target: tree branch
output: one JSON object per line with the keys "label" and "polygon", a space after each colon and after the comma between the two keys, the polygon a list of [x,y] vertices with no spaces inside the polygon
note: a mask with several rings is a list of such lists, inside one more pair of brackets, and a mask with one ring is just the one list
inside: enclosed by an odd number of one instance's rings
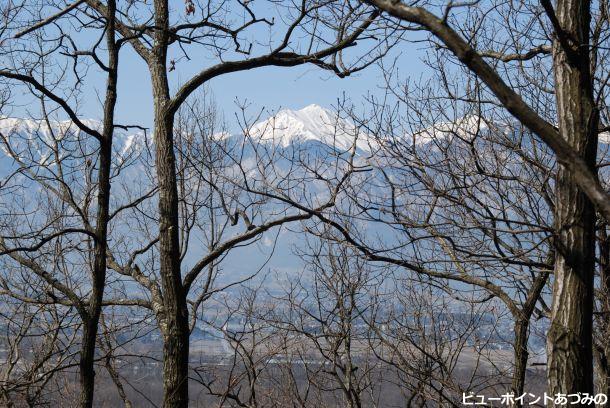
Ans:
{"label": "tree branch", "polygon": [[541,138],[556,154],[558,162],[570,171],[576,183],[592,202],[605,219],[610,220],[610,195],[601,185],[593,170],[574,150],[552,125],[537,114],[513,89],[509,87],[495,70],[454,30],[433,14],[423,8],[407,6],[401,3],[388,0],[366,0],[371,4],[399,19],[420,25],[429,31],[446,45],[460,61],[481,79],[499,100],[506,109],[524,125]]}

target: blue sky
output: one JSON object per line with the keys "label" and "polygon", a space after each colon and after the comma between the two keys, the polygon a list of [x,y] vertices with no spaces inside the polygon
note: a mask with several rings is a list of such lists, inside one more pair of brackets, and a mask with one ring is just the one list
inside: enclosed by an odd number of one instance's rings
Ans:
{"label": "blue sky", "polygon": [[[344,95],[357,105],[361,103],[367,94],[382,94],[384,82],[380,67],[372,66],[347,78],[342,79],[326,71],[311,65],[290,68],[280,67],[268,67],[230,74],[216,78],[208,83],[208,88],[212,91],[215,101],[226,117],[230,130],[236,130],[232,124],[236,108],[236,100],[249,102],[253,111],[263,108],[274,110],[280,108],[298,109],[313,103],[328,107],[336,105],[337,99]],[[150,83],[146,66],[132,50],[127,47],[122,51],[119,80],[119,97],[117,114],[119,123],[136,123],[151,126],[152,106]],[[426,73],[427,67],[419,60],[423,52],[414,45],[406,43],[396,48],[391,58],[399,57],[401,78],[406,79],[407,75],[417,79]],[[186,66],[178,65],[176,70],[169,74],[174,86],[184,82],[199,69],[216,63],[210,61],[199,65],[191,62]],[[102,113],[96,103],[85,108],[89,115],[97,116]],[[94,86],[99,89],[99,83]]]}
{"label": "blue sky", "polygon": [[[269,67],[229,74],[212,80],[207,86],[228,122],[229,130],[236,130],[234,113],[237,109],[236,100],[249,102],[252,112],[265,108],[271,112],[281,107],[296,109],[315,103],[327,107],[335,105],[338,99],[344,96],[357,105],[361,104],[364,96],[371,94],[382,95],[384,82],[380,68],[374,65],[345,79],[341,79],[329,72],[312,65],[295,67]],[[152,96],[148,69],[146,65],[128,44],[121,51],[119,67],[119,94],[116,115],[118,124],[134,124],[152,127]],[[175,70],[169,73],[172,87],[175,89],[200,70],[218,63],[218,59],[208,47],[192,45],[186,48],[188,59],[179,46],[170,47],[168,59],[177,61]],[[95,67],[93,63],[83,58],[79,67],[80,74],[86,74],[79,97],[78,112],[84,118],[101,119],[102,111],[101,94],[105,88],[105,74]],[[411,77],[416,80],[429,73],[429,68],[420,61],[426,44],[410,43],[403,41],[383,60],[389,65],[395,58],[399,58],[400,79]],[[269,47],[283,37],[287,22],[278,18],[273,27],[257,23],[243,33],[244,44],[255,43],[251,56],[257,56],[269,51]],[[49,69],[62,79],[60,92],[70,91],[74,80],[72,76],[72,59],[54,54],[47,62]],[[28,92],[15,88],[13,95],[14,102],[21,106],[14,106],[11,112],[1,112],[6,115],[27,117],[30,109],[34,117],[39,106]],[[365,39],[346,51],[346,61],[348,65],[381,44],[376,40]],[[90,49],[98,39],[99,31],[73,33],[79,48]],[[261,15],[278,17],[287,12],[276,3],[263,2],[257,6]],[[194,17],[183,16],[183,2],[178,2],[175,17],[186,21]],[[245,55],[229,51],[222,55],[227,59],[243,59]],[[302,33],[294,34],[296,47],[308,37]],[[409,33],[407,37],[412,40],[421,40],[423,35],[419,33]],[[334,33],[322,31],[316,34],[323,37]],[[64,29],[70,31],[70,26],[67,19]],[[50,36],[55,32],[50,28]],[[89,63],[90,69],[84,68]]]}

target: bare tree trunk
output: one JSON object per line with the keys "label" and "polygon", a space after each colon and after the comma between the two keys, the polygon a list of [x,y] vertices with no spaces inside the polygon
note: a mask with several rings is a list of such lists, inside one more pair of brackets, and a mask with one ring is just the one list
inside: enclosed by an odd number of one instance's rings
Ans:
{"label": "bare tree trunk", "polygon": [[155,126],[156,148],[156,163],[159,182],[159,217],[160,237],[159,241],[160,255],[160,272],[163,289],[163,307],[164,315],[160,326],[164,339],[164,354],[163,359],[164,381],[164,407],[186,407],[188,403],[188,366],[189,344],[188,311],[182,286],[180,268],[178,225],[178,204],[174,156],[171,123],[163,114]]}
{"label": "bare tree trunk", "polygon": [[155,109],[155,124],[156,167],[159,186],[159,237],[160,269],[163,291],[163,316],[159,317],[159,321],[164,340],[163,368],[164,372],[164,407],[188,407],[188,366],[189,344],[188,312],[185,295],[182,285],[179,240],[178,197],[173,132],[173,114],[168,112],[167,105],[170,99],[168,87],[165,49],[161,47],[155,50],[154,59],[150,67],[153,86]]}
{"label": "bare tree trunk", "polygon": [[116,89],[117,85],[118,49],[115,39],[115,24],[114,19],[116,7],[116,0],[109,0],[107,11],[107,26],[106,35],[109,59],[107,85],[103,122],[102,137],[100,144],[98,178],[97,214],[95,231],[94,254],[94,263],[92,273],[92,287],[89,302],[87,315],[83,316],[83,334],[79,365],[81,393],[80,398],[80,406],[84,408],[93,406],[95,379],[94,361],[95,357],[96,341],[106,279],[106,271],[107,233],[109,217],[109,201],[111,185],[112,147],[114,127],[114,112],[117,98]]}
{"label": "bare tree trunk", "polygon": [[[605,345],[601,345],[598,349],[597,355],[596,386],[596,393],[602,393],[606,395],[610,395],[610,366],[608,360],[608,356],[610,351],[610,347]],[[598,404],[597,406],[601,407],[605,407],[607,404]]]}
{"label": "bare tree trunk", "polygon": [[[514,395],[521,396],[524,392],[527,365],[529,356],[528,347],[530,321],[536,305],[545,286],[548,280],[550,270],[542,270],[534,282],[520,313],[514,315],[514,323],[515,337],[513,346],[514,348],[514,368],[511,388]],[[547,259],[547,264],[552,265],[554,261],[554,251],[551,251]],[[515,401],[514,407],[522,407],[521,402]]]}
{"label": "bare tree trunk", "polygon": [[93,405],[95,376],[94,363],[95,343],[97,332],[97,324],[93,318],[89,317],[83,320],[83,333],[79,364],[80,384],[80,407],[90,407]]}
{"label": "bare tree trunk", "polygon": [[106,266],[107,229],[110,186],[110,160],[112,139],[105,139],[100,150],[100,156],[98,206],[96,241],[94,251],[94,263],[92,287],[87,316],[83,318],[83,332],[80,359],[80,380],[81,390],[80,403],[81,407],[91,407],[93,403],[95,377],[94,364],[96,341],[105,285]]}
{"label": "bare tree trunk", "polygon": [[[595,211],[592,204],[576,183],[573,174],[560,164],[556,179],[555,219],[557,235],[555,242],[556,252],[554,271],[555,275],[551,323],[547,338],[548,358],[548,384],[550,394],[562,393],[593,392],[592,339],[593,283],[595,259]],[[555,37],[553,45],[557,107],[560,134],[590,167],[591,171],[595,172],[598,115],[593,102],[593,87],[590,69],[589,44],[590,2],[577,0],[558,0],[554,14],[549,3],[545,5],[551,21],[555,20]]]}
{"label": "bare tree trunk", "polygon": [[173,315],[172,320],[168,320],[167,327],[168,331],[163,335],[164,341],[163,371],[164,375],[164,396],[163,407],[188,407],[188,366],[189,344],[189,336],[188,329],[182,322],[182,318]]}
{"label": "bare tree trunk", "polygon": [[[514,325],[515,335],[513,347],[514,347],[514,363],[515,365],[513,375],[511,388],[513,393],[518,396],[522,395],[524,388],[527,364],[529,355],[528,351],[529,323],[529,316],[526,318],[522,317],[516,319]],[[514,407],[519,407],[522,405],[517,403]]]}
{"label": "bare tree trunk", "polygon": [[599,267],[600,277],[600,305],[598,327],[600,331],[598,340],[596,346],[597,377],[596,392],[610,395],[610,343],[608,340],[610,333],[610,240],[607,233],[607,224],[603,223],[600,228],[599,243],[599,249],[600,263]]}
{"label": "bare tree trunk", "polygon": [[179,233],[179,215],[177,181],[173,131],[174,121],[174,113],[168,108],[171,99],[167,75],[167,52],[169,41],[169,8],[167,0],[154,0],[155,25],[161,29],[155,30],[155,40],[148,62],[151,77],[154,103],[154,131],[156,155],[155,159],[159,196],[159,239],[160,273],[163,291],[163,305],[162,316],[157,316],[164,341],[163,350],[163,361],[164,407],[188,407],[188,372],[189,338],[188,313],[185,291],[182,284]]}

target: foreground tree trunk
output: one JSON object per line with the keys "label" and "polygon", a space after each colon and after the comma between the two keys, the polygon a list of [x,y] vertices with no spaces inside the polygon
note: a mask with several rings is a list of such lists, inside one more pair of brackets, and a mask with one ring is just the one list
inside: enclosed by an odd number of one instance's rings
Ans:
{"label": "foreground tree trunk", "polygon": [[[164,396],[163,407],[188,407],[188,370],[189,340],[188,309],[181,279],[181,266],[179,249],[178,198],[176,180],[175,159],[172,130],[173,122],[165,113],[162,102],[155,105],[155,126],[156,164],[159,187],[159,230],[160,272],[163,290],[162,316],[158,316],[160,327],[164,340],[163,352]],[[164,100],[155,98],[156,101]]]}
{"label": "foreground tree trunk", "polygon": [[182,284],[179,230],[179,207],[173,132],[174,122],[174,114],[169,107],[171,99],[167,74],[167,53],[169,42],[169,6],[167,0],[157,0],[153,2],[155,26],[160,28],[154,33],[154,44],[147,58],[152,83],[154,118],[155,161],[159,195],[159,271],[163,291],[162,306],[157,314],[158,323],[164,340],[163,351],[163,384],[164,388],[163,407],[188,407],[188,372],[189,338],[188,313],[185,291]]}
{"label": "foreground tree trunk", "polygon": [[79,368],[80,396],[80,407],[92,407],[94,394],[95,375],[94,364],[95,342],[97,330],[92,318],[87,318],[83,323],[83,327],[82,342],[80,354]]}
{"label": "foreground tree trunk", "polygon": [[[528,348],[529,326],[529,317],[525,319],[520,318],[516,320],[514,325],[515,335],[513,346],[514,350],[514,364],[515,364],[512,381],[511,388],[514,395],[522,395],[524,390],[526,371],[529,355]],[[522,405],[517,403],[514,407],[519,407]]]}
{"label": "foreground tree trunk", "polygon": [[[164,339],[163,360],[164,407],[188,407],[188,371],[189,337],[188,312],[185,293],[182,286],[179,233],[178,198],[173,132],[174,116],[167,108],[170,98],[169,88],[166,73],[166,46],[161,46],[154,49],[150,68],[153,87],[154,107],[154,119],[156,158],[156,168],[159,187],[159,235],[160,273],[163,290],[163,300],[162,315],[158,317],[160,328]],[[161,38],[160,43],[164,44],[165,40]],[[158,15],[165,15],[161,11]]]}
{"label": "foreground tree trunk", "polygon": [[80,407],[89,407],[93,406],[95,376],[94,363],[98,328],[102,305],[106,273],[106,261],[107,231],[110,184],[110,160],[112,139],[105,140],[100,150],[100,158],[98,206],[96,242],[94,252],[93,282],[87,316],[83,318],[83,332],[80,359],[80,382],[81,390]]}
{"label": "foreground tree trunk", "polygon": [[596,393],[603,393],[610,396],[610,342],[607,340],[610,335],[610,240],[607,233],[607,223],[602,223],[599,232],[598,242],[600,263],[599,266],[599,272],[600,288],[598,297],[599,301],[598,326],[598,339],[596,343]]}
{"label": "foreground tree trunk", "polygon": [[[594,228],[595,212],[593,205],[577,185],[573,175],[560,164],[556,179],[555,220],[557,234],[555,244],[556,249],[551,326],[547,335],[548,375],[548,387],[551,394],[562,393],[593,392],[592,341],[593,285],[595,258],[595,232]],[[555,20],[555,38],[553,44],[553,51],[559,131],[561,136],[585,161],[595,173],[598,116],[593,101],[593,87],[590,69],[589,31],[590,19],[590,2],[577,0],[558,0],[555,12],[549,4],[544,5],[551,21]]]}
{"label": "foreground tree trunk", "polygon": [[92,276],[92,286],[86,313],[81,313],[83,321],[83,333],[79,364],[80,372],[80,406],[84,408],[92,407],[94,398],[95,378],[94,362],[95,358],[96,342],[106,280],[108,227],[109,217],[109,203],[111,184],[112,149],[114,126],[114,114],[117,97],[116,93],[119,51],[115,37],[115,20],[116,4],[115,0],[108,0],[106,40],[108,50],[108,74],[99,155],[97,209]]}
{"label": "foreground tree trunk", "polygon": [[[514,395],[519,396],[523,395],[525,386],[527,367],[529,356],[528,346],[530,321],[542,291],[546,285],[551,269],[541,270],[538,276],[534,281],[530,292],[528,293],[527,298],[522,307],[517,313],[513,312],[515,336],[513,344],[514,350],[514,368],[512,380],[511,389]],[[551,251],[547,260],[547,265],[552,265],[554,261],[554,252]],[[513,406],[518,408],[524,406],[518,399]]]}
{"label": "foreground tree trunk", "polygon": [[183,318],[176,316],[172,316],[172,319],[168,319],[166,327],[166,331],[163,335],[164,343],[163,352],[164,394],[163,407],[188,407],[188,367],[189,345],[189,334],[188,327],[184,327]]}

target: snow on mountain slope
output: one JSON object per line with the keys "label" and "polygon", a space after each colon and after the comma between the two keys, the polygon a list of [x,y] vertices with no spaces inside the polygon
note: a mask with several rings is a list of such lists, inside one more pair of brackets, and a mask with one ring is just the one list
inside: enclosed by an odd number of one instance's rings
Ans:
{"label": "snow on mountain slope", "polygon": [[610,146],[610,132],[603,132],[598,135],[599,141],[600,143],[605,144],[609,144]]}
{"label": "snow on mountain slope", "polygon": [[[425,145],[435,140],[449,139],[455,136],[465,140],[471,140],[476,136],[481,133],[491,129],[499,130],[508,133],[521,126],[518,122],[508,123],[491,122],[482,117],[474,115],[468,115],[451,122],[452,121],[440,122],[415,133],[407,137],[414,139],[415,145]],[[601,132],[598,136],[600,145],[610,145],[610,132]]]}
{"label": "snow on mountain slope", "polygon": [[[69,134],[74,135],[81,131],[71,120],[54,121],[50,122],[51,128],[49,130],[49,124],[44,120],[39,120],[25,119],[10,117],[0,117],[0,134],[12,141],[11,142],[23,144],[23,141],[38,138],[46,142],[52,142],[52,136],[59,141],[63,139]],[[144,132],[140,131],[128,131],[121,129],[115,129],[114,143],[115,149],[119,151],[121,155],[128,154],[132,149],[137,150],[144,146],[145,140]],[[93,119],[82,119],[81,122],[88,127],[100,131],[102,126],[101,122]],[[19,136],[23,140],[20,142],[15,140],[14,136]],[[87,138],[91,140],[93,146],[97,147],[97,143],[91,138]],[[42,143],[41,148],[50,148]]]}
{"label": "snow on mountain slope", "polygon": [[[51,129],[49,129],[49,124],[44,120],[23,119],[12,117],[0,117],[0,132],[6,136],[17,133],[22,136],[29,136],[30,138],[36,135],[42,136],[50,142],[51,131],[57,139],[61,139],[63,135],[69,132],[79,132],[78,127],[70,120],[54,121],[50,121]],[[85,125],[93,129],[98,129],[102,126],[100,122],[92,119],[82,119],[81,122]]]}
{"label": "snow on mountain slope", "polygon": [[[351,149],[356,140],[357,149],[368,152],[372,149],[370,140],[348,121],[337,117],[336,113],[317,105],[313,104],[299,110],[284,109],[279,111],[274,115],[252,126],[250,130],[250,136],[265,142],[269,142],[285,148],[292,145],[315,141],[346,151]],[[22,136],[31,135],[38,135],[48,139],[50,135],[47,123],[43,121],[5,117],[0,117],[0,131],[5,135],[17,133]],[[128,132],[117,129],[115,136],[115,146],[122,152],[128,150],[136,144],[143,142],[141,132]],[[55,137],[59,137],[66,132],[78,132],[78,127],[68,120],[51,123]],[[100,129],[101,123],[97,120],[81,120],[84,124],[94,129]],[[229,134],[219,134],[218,137],[229,137]]]}
{"label": "snow on mountain slope", "polygon": [[489,128],[487,121],[481,117],[473,115],[468,115],[451,122],[440,122],[417,132],[410,136],[416,145],[424,145],[436,140],[441,140],[451,138],[457,136],[465,140],[471,140],[476,134]]}
{"label": "snow on mountain slope", "polygon": [[346,120],[338,117],[335,113],[318,105],[312,104],[300,110],[293,110],[287,109],[281,110],[271,117],[254,125],[250,130],[250,136],[257,137],[262,141],[271,142],[284,148],[293,145],[311,141],[317,141],[344,151],[350,150],[355,142],[358,149],[365,152],[370,152],[373,145],[371,140],[359,131],[353,124]]}
{"label": "snow on mountain slope", "polygon": [[[361,131],[348,120],[338,117],[336,113],[313,103],[299,110],[284,109],[279,111],[272,116],[253,125],[249,133],[254,139],[286,148],[292,145],[299,145],[314,142],[318,142],[343,151],[350,151],[355,143],[358,151],[367,155],[375,153],[379,147],[377,140]],[[451,138],[456,135],[466,140],[473,138],[478,132],[490,129],[485,119],[475,116],[466,116],[452,122],[442,122],[405,136],[405,139],[419,146],[425,146],[434,141]],[[46,122],[41,120],[30,120],[0,116],[0,132],[5,136],[16,133],[28,140],[36,135],[50,141],[50,133]],[[121,156],[141,149],[146,142],[144,133],[139,131],[128,131],[116,129],[114,147]],[[59,137],[66,132],[77,132],[78,128],[69,120],[52,123],[54,137]],[[91,128],[99,129],[101,125],[99,121],[86,119],[81,121]],[[610,132],[603,132],[599,137],[601,144],[610,144]],[[218,134],[218,138],[232,137],[228,134]],[[241,135],[231,135],[237,138]]]}

